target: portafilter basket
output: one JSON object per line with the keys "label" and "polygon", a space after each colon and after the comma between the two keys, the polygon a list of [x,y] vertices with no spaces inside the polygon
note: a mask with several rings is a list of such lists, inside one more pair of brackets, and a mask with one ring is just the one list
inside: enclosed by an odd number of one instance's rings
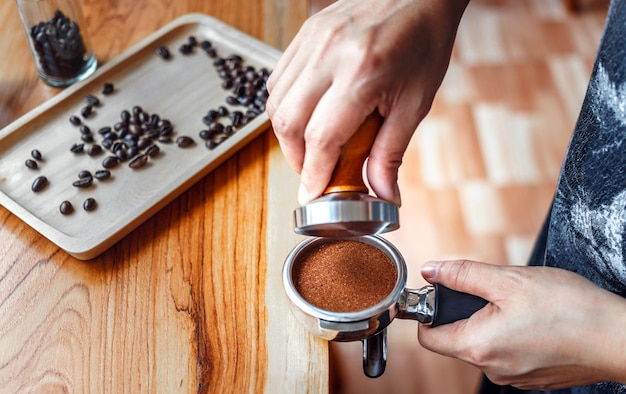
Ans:
{"label": "portafilter basket", "polygon": [[[436,326],[467,318],[488,302],[477,296],[458,292],[439,285],[430,285],[417,289],[406,288],[407,274],[406,264],[401,254],[390,242],[377,235],[368,235],[358,237],[340,238],[310,237],[299,243],[286,258],[282,272],[284,288],[290,302],[291,309],[295,317],[310,333],[325,340],[342,342],[359,340],[363,342],[363,369],[366,376],[374,378],[382,375],[385,369],[387,356],[386,328],[394,318],[416,320],[421,323]],[[382,301],[366,309],[347,312],[335,312],[322,309],[310,303],[300,295],[295,284],[293,275],[302,257],[310,251],[326,243],[338,242],[342,240],[358,241],[375,247],[387,255],[394,262],[397,272],[397,278],[394,288]],[[367,269],[367,262],[363,262],[363,269]]]}

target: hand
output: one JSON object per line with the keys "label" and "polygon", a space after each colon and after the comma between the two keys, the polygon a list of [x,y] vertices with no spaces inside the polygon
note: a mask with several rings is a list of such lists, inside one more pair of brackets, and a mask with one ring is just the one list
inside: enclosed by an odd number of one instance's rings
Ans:
{"label": "hand", "polygon": [[269,96],[266,108],[281,147],[289,163],[302,176],[299,200],[303,204],[320,195],[327,186],[343,145],[367,116],[377,108],[386,119],[371,149],[367,167],[367,178],[376,196],[400,205],[400,195],[397,185],[397,173],[405,150],[417,126],[430,109],[435,94],[447,69],[458,24],[468,0],[441,1],[437,0],[340,0],[307,20],[279,61],[268,81]]}
{"label": "hand", "polygon": [[554,389],[607,381],[626,382],[626,300],[597,286],[580,275],[561,269],[546,267],[504,267],[469,261],[450,261],[424,264],[422,274],[430,283],[438,283],[453,289],[482,297],[491,302],[468,319],[436,327],[420,325],[418,331],[419,342],[427,349],[465,361],[478,367],[496,384],[515,386],[522,389]]}

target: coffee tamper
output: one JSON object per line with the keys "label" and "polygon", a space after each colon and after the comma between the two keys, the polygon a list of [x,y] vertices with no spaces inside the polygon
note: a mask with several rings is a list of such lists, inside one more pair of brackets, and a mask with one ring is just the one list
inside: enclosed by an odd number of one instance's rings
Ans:
{"label": "coffee tamper", "polygon": [[345,237],[378,234],[397,229],[399,225],[398,207],[391,203],[369,195],[369,191],[363,180],[362,171],[364,163],[369,154],[371,147],[384,119],[376,110],[375,112],[369,115],[356,132],[343,147],[342,151],[329,183],[321,197],[305,205],[298,208],[294,211],[295,230],[299,234],[322,237]]}
{"label": "coffee tamper", "polygon": [[[344,146],[328,186],[321,197],[294,210],[295,232],[310,236],[295,247],[288,256],[283,267],[283,283],[292,311],[301,324],[310,332],[320,338],[333,341],[363,341],[363,371],[369,377],[378,377],[384,373],[387,355],[386,328],[394,318],[409,319],[434,326],[453,322],[468,317],[487,303],[484,299],[473,295],[462,293],[437,285],[429,285],[419,289],[406,289],[407,273],[406,264],[401,254],[391,243],[378,235],[399,228],[398,208],[393,204],[371,196],[362,176],[363,166],[384,119],[376,110],[364,122]],[[293,281],[293,271],[301,256],[325,243],[348,238],[371,245],[382,251],[394,262],[397,272],[396,284],[390,294],[377,304],[364,310],[339,313],[322,309],[310,303],[299,294]],[[366,260],[362,269],[368,269]]]}

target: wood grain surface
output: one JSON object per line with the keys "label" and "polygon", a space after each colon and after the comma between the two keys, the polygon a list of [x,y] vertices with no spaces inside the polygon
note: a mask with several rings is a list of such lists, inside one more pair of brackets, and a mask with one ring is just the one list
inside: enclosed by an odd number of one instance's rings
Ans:
{"label": "wood grain surface", "polygon": [[[8,211],[0,206],[0,392],[252,392],[328,392],[327,344],[313,338],[290,317],[280,280],[280,267],[290,247],[296,243],[290,220],[297,182],[282,157],[271,132],[264,133],[96,259],[87,262],[74,259]],[[82,0],[83,10],[96,54],[102,65],[167,23],[189,12],[204,12],[282,50],[306,15],[307,6],[288,1],[117,0],[113,1]],[[6,54],[0,60],[0,128],[5,126],[59,92],[39,81],[13,1],[0,3],[0,52]]]}

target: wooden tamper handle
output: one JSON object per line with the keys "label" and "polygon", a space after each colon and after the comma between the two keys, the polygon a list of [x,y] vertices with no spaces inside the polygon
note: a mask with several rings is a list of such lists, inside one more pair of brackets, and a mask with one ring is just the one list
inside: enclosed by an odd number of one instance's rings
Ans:
{"label": "wooden tamper handle", "polygon": [[355,133],[346,143],[342,148],[336,167],[335,167],[329,183],[323,193],[324,195],[337,192],[361,192],[368,193],[369,191],[363,179],[362,173],[364,164],[369,154],[375,138],[382,124],[384,119],[376,109],[372,114],[370,114],[360,126]]}

